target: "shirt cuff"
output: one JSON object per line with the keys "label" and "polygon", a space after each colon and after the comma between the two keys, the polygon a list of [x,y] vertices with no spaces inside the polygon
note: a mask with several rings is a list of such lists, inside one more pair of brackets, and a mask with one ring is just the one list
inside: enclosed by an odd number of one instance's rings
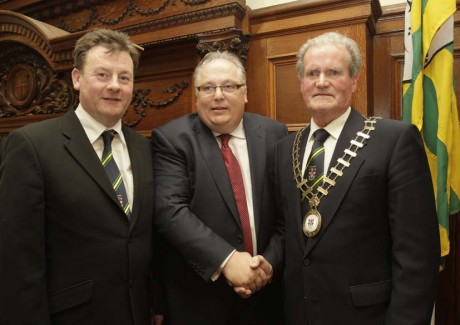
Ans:
{"label": "shirt cuff", "polygon": [[222,263],[219,267],[213,274],[211,277],[211,281],[216,281],[220,276],[223,269],[230,258],[234,253],[236,250],[234,249],[227,257]]}

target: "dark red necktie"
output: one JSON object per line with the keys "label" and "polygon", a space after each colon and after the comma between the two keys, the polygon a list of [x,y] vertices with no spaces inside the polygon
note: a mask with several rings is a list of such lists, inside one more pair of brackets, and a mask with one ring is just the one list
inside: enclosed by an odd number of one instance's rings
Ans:
{"label": "dark red necktie", "polygon": [[253,255],[253,248],[252,237],[247,204],[243,180],[241,170],[237,160],[228,144],[231,135],[227,134],[220,135],[221,141],[221,150],[229,176],[238,210],[240,218],[243,233],[244,247],[245,251]]}

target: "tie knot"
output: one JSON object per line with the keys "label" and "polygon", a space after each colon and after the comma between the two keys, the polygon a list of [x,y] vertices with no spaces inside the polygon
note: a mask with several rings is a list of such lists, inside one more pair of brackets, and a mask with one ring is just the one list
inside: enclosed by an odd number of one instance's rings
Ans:
{"label": "tie knot", "polygon": [[111,143],[114,137],[117,133],[115,130],[111,129],[107,130],[106,130],[101,134],[104,144],[104,146],[111,146]]}
{"label": "tie knot", "polygon": [[228,143],[231,137],[231,135],[229,134],[222,134],[218,137],[220,137],[222,146],[227,147],[228,147]]}
{"label": "tie knot", "polygon": [[329,133],[324,129],[319,129],[315,131],[313,135],[315,140],[316,141],[320,142],[322,145],[325,142],[329,135]]}

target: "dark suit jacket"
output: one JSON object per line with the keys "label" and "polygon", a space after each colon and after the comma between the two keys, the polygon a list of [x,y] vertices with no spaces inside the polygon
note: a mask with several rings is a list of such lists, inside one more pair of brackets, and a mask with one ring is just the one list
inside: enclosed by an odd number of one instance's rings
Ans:
{"label": "dark suit jacket", "polygon": [[[242,232],[236,205],[224,162],[218,145],[210,129],[201,122],[195,112],[170,123],[153,131],[155,186],[155,224],[158,231],[166,240],[162,263],[163,267],[167,301],[172,324],[225,324],[235,303],[242,301],[227,283],[222,275],[215,283],[209,279],[232,250],[243,251]],[[284,125],[259,115],[245,113],[243,123],[247,139],[252,181],[255,221],[257,235],[258,253],[263,255],[270,261],[276,255],[282,256],[282,252],[274,251],[273,247],[280,247],[275,242],[280,240],[280,235],[274,236],[275,216],[271,184],[268,175],[272,167],[272,156],[275,143],[287,133]],[[250,304],[258,302],[264,305],[261,310],[267,313],[280,311],[281,307],[275,298],[269,297],[276,286],[275,282],[246,301]]]}
{"label": "dark suit jacket", "polygon": [[[438,227],[431,178],[424,149],[419,132],[414,126],[398,121],[379,119],[367,144],[358,153],[337,183],[321,201],[319,208],[323,222],[320,233],[306,241],[300,225],[303,217],[299,191],[293,178],[291,153],[294,135],[283,139],[277,148],[276,157],[276,172],[277,192],[285,220],[286,249],[284,283],[285,310],[287,324],[334,325],[429,325],[434,301],[440,253]],[[331,163],[333,167],[337,160],[364,126],[362,116],[353,109],[338,140]],[[309,132],[308,128],[304,133],[300,147],[304,149]]]}
{"label": "dark suit jacket", "polygon": [[75,113],[71,111],[62,117],[27,126],[11,133],[8,138],[8,152],[0,173],[0,205],[2,210],[0,220],[0,294],[2,325],[25,324],[99,325],[104,324],[150,324],[152,276],[153,175],[151,147],[148,141],[129,128],[123,128],[131,160],[134,184],[134,201],[130,224],[121,209],[107,176]]}
{"label": "dark suit jacket", "polygon": [[7,138],[1,137],[0,138],[0,165],[3,159],[4,159],[5,145],[5,139]]}

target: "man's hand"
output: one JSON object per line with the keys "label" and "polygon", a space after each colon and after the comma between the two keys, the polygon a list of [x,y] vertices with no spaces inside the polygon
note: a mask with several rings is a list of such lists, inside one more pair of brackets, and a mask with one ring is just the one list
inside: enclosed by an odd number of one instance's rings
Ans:
{"label": "man's hand", "polygon": [[252,257],[247,253],[235,252],[229,260],[222,271],[228,282],[240,296],[244,298],[248,298],[254,293],[262,288],[267,282],[271,280],[273,273],[272,267],[264,257],[259,255]]}
{"label": "man's hand", "polygon": [[160,314],[155,314],[152,318],[152,324],[155,325],[162,325],[164,320],[164,316]]}

